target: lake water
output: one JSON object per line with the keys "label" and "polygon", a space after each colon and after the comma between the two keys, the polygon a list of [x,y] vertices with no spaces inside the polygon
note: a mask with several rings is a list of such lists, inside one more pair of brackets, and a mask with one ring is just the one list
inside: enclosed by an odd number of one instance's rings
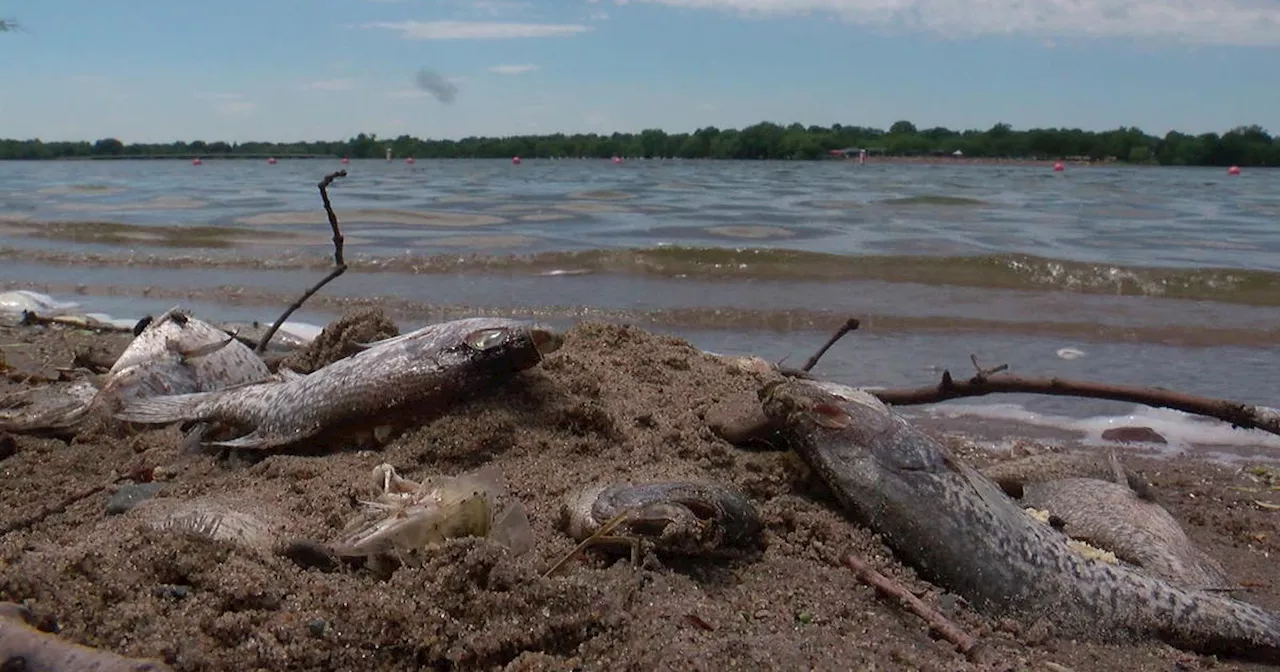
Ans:
{"label": "lake water", "polygon": [[[1264,405],[1280,406],[1280,171],[1250,170],[1235,178],[1216,168],[1070,167],[1062,174],[1043,167],[770,162],[598,161],[419,161],[415,165],[355,160],[329,191],[346,237],[347,272],[294,317],[321,325],[349,306],[379,303],[405,326],[478,313],[531,316],[561,327],[583,318],[622,321],[685,337],[704,349],[801,362],[849,315],[861,318],[864,326],[827,353],[815,373],[859,385],[914,386],[935,383],[943,369],[968,377],[973,353],[986,366],[1007,362],[1013,372],[1159,386]],[[180,161],[0,162],[0,287],[33,289],[126,318],[182,303],[213,319],[271,319],[331,264],[332,247],[316,184],[338,161],[210,161],[199,167]],[[1018,395],[952,402],[915,413],[996,416],[1095,434],[1106,424],[1141,423],[1199,443],[1235,444],[1280,456],[1280,442],[1257,432],[1242,432],[1150,410],[1127,420],[1131,405]]]}

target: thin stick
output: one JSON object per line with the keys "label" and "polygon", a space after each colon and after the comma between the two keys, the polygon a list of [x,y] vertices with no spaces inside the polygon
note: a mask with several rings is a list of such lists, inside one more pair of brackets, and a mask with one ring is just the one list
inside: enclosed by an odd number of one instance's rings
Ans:
{"label": "thin stick", "polygon": [[801,368],[802,371],[807,372],[811,371],[825,353],[837,342],[847,334],[859,328],[860,324],[859,320],[855,318],[849,318],[828,340],[825,344],[814,353],[805,363]]}
{"label": "thin stick", "polygon": [[845,564],[855,572],[859,579],[871,586],[883,595],[898,598],[914,613],[920,617],[938,634],[956,647],[959,652],[968,655],[974,650],[977,641],[939,612],[927,605],[904,587],[871,567],[865,560],[854,555],[850,555],[845,558]]}
{"label": "thin stick", "polygon": [[342,275],[347,269],[344,258],[344,238],[341,232],[338,218],[331,205],[327,190],[335,179],[348,175],[344,169],[325,176],[318,185],[324,208],[333,233],[334,257],[335,268],[327,275],[304,293],[282,313],[263,336],[254,351],[261,354],[282,324],[312,296],[331,281]]}
{"label": "thin stick", "polygon": [[1261,430],[1280,435],[1280,411],[1264,407],[1186,394],[1155,387],[1138,387],[1056,378],[1027,378],[1012,376],[990,376],[984,372],[966,381],[956,381],[946,371],[937,385],[911,389],[884,389],[867,391],[883,402],[892,405],[909,405],[930,404],[953,399],[983,396],[994,393],[1023,393],[1113,400],[1167,408],[1218,419],[1240,428]]}
{"label": "thin stick", "polygon": [[543,578],[550,577],[572,559],[588,547],[610,534],[613,530],[627,520],[632,513],[632,509],[625,509],[604,524],[591,535],[579,543],[576,547],[557,562],[542,575]]}

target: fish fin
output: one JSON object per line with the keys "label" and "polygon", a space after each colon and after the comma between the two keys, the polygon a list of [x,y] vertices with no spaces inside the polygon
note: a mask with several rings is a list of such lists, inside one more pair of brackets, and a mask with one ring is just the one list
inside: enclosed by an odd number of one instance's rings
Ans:
{"label": "fish fin", "polygon": [[179,421],[200,419],[200,404],[216,396],[216,391],[195,393],[149,397],[127,400],[121,408],[113,414],[116,419],[146,424],[165,424]]}
{"label": "fish fin", "polygon": [[231,448],[254,448],[267,447],[269,441],[256,430],[252,432],[237,438],[224,441],[217,441],[209,442],[205,445]]}
{"label": "fish fin", "polygon": [[237,340],[238,332],[231,334],[229,338],[209,343],[186,350],[179,349],[173,341],[169,341],[167,345],[171,350],[181,356],[184,360],[195,359],[213,354],[221,350]]}

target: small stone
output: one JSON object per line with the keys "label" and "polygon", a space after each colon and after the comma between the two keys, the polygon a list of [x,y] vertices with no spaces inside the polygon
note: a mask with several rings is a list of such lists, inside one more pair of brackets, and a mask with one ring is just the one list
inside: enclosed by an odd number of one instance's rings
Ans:
{"label": "small stone", "polygon": [[308,621],[307,626],[311,635],[318,638],[323,636],[325,634],[327,627],[327,622],[321,618],[315,618]]}
{"label": "small stone", "polygon": [[152,498],[162,489],[163,485],[158,482],[128,484],[120,487],[109,499],[106,506],[107,515],[116,515],[124,513]]}
{"label": "small stone", "polygon": [[181,585],[171,585],[167,584],[154,587],[152,591],[154,596],[158,598],[165,598],[178,600],[184,599],[190,595],[191,590],[189,586]]}

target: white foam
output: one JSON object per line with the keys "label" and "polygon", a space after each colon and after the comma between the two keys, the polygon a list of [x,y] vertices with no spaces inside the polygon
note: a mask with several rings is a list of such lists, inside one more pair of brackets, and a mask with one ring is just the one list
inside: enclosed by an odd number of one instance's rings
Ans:
{"label": "white foam", "polygon": [[59,301],[48,295],[28,290],[15,290],[13,291],[0,292],[0,311],[15,313],[20,313],[24,311],[31,311],[43,316],[47,316],[79,308],[79,303]]}
{"label": "white foam", "polygon": [[1056,350],[1056,355],[1060,358],[1066,360],[1072,360],[1085,357],[1087,353],[1077,348],[1067,347]]}
{"label": "white foam", "polygon": [[1033,412],[1018,404],[998,403],[994,404],[952,404],[930,407],[926,412],[935,417],[975,417],[1009,421],[1035,426],[1052,428],[1077,433],[1086,445],[1115,445],[1102,439],[1102,433],[1109,429],[1134,426],[1149,427],[1168,440],[1168,445],[1148,444],[1141,445],[1159,447],[1162,452],[1177,453],[1194,446],[1202,446],[1280,449],[1280,436],[1254,429],[1249,430],[1233,428],[1227,423],[1170,409],[1138,406],[1129,414],[1123,415],[1080,418]]}

